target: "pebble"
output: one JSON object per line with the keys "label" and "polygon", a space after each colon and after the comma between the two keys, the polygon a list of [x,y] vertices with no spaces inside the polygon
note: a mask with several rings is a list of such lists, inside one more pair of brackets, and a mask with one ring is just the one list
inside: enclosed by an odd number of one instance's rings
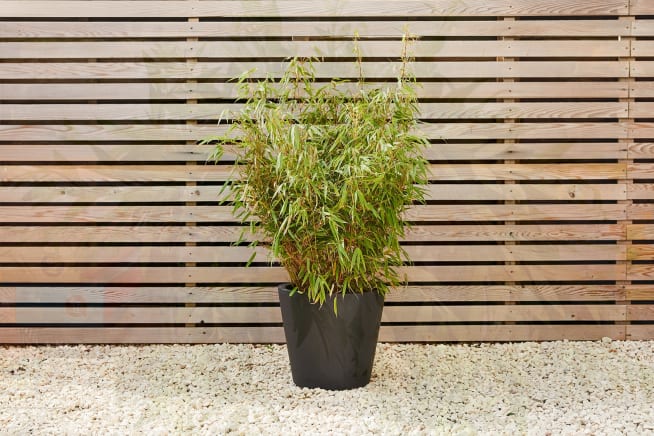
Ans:
{"label": "pebble", "polygon": [[101,434],[206,435],[224,434],[245,435],[263,434],[280,435],[328,434],[341,435],[591,435],[648,434],[654,430],[654,341],[626,342],[603,339],[595,342],[566,341],[535,343],[454,345],[379,344],[371,383],[365,388],[341,392],[301,389],[292,384],[285,346],[228,345],[70,346],[0,346],[0,434],[15,435]]}

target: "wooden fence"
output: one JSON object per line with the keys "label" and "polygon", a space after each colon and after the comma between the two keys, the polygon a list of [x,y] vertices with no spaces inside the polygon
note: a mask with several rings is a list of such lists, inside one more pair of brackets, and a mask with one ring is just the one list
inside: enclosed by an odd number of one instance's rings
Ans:
{"label": "wooden fence", "polygon": [[233,1],[18,1],[0,2],[0,343],[237,342],[283,342],[275,285],[286,277],[281,268],[263,263],[246,270],[251,248],[230,245],[240,231],[227,206],[218,206],[218,192],[231,163],[205,165],[209,147],[196,145],[197,140],[218,132],[217,114],[234,105],[235,88],[227,79],[256,66],[258,75],[280,71],[283,58],[296,54],[325,56],[328,62],[320,65],[320,76],[354,77],[351,35],[360,33],[367,77],[382,81],[393,77],[404,25],[422,38],[414,45],[422,111],[433,144],[428,153],[432,170],[428,204],[412,208],[408,218],[418,223],[405,240],[414,263],[406,267],[411,283],[387,298],[381,341],[496,341],[574,339],[654,339],[654,2],[646,0],[363,1],[359,0]]}

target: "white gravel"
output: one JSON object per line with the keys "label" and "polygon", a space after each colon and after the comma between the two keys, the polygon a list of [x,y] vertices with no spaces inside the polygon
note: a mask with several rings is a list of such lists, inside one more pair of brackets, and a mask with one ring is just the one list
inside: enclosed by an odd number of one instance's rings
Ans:
{"label": "white gravel", "polygon": [[285,346],[222,345],[0,347],[0,434],[18,435],[65,434],[143,434],[147,435],[198,434],[284,434],[420,435],[425,434],[505,434],[509,435],[654,434],[654,342],[617,342],[606,340],[595,342],[562,342],[465,345],[379,345],[371,383],[363,389],[337,392],[301,389],[292,384]]}

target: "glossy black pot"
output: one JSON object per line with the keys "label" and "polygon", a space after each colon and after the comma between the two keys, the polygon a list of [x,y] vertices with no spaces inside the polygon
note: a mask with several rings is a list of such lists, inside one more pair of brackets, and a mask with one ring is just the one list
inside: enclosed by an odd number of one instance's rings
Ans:
{"label": "glossy black pot", "polygon": [[[278,288],[281,309],[292,375],[294,383],[301,387],[335,390],[351,389],[365,386],[370,380],[378,336],[384,298],[376,292],[340,295],[329,298],[321,308],[318,304],[311,304],[306,296],[298,293],[291,297],[292,284],[281,284]],[[338,317],[333,312],[333,298],[338,298]]]}

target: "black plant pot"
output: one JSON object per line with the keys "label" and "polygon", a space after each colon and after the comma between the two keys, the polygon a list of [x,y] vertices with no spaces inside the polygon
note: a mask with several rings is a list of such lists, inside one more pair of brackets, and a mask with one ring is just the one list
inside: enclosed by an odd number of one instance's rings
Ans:
{"label": "black plant pot", "polygon": [[[383,307],[383,297],[376,292],[340,295],[329,298],[321,308],[318,304],[311,304],[306,296],[298,293],[291,297],[292,284],[281,284],[278,288],[281,309],[293,381],[299,387],[341,390],[357,388],[367,385],[370,381]],[[333,312],[333,297],[338,299],[338,317]]]}

